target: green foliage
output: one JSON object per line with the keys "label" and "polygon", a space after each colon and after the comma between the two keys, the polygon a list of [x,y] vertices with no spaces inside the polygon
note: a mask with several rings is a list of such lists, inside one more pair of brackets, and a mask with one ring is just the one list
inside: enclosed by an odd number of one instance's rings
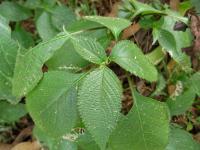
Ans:
{"label": "green foliage", "polygon": [[43,42],[31,49],[26,53],[24,54],[18,54],[18,59],[16,63],[14,74],[13,85],[13,94],[17,96],[18,97],[24,96],[34,88],[42,77],[43,76],[42,69],[43,64],[54,55],[55,51],[57,51],[65,42],[69,37],[68,35],[62,33],[51,39],[45,42]]}
{"label": "green foliage", "polygon": [[12,103],[16,103],[19,99],[12,95],[12,80],[15,66],[16,58],[18,52],[20,48],[15,41],[11,39],[11,31],[8,25],[8,23],[4,18],[0,16],[0,34],[1,32],[0,41],[0,99],[5,99],[11,102]]}
{"label": "green foliage", "polygon": [[103,26],[104,26],[111,30],[116,40],[117,38],[118,40],[119,34],[120,36],[121,31],[130,25],[131,25],[131,22],[127,20],[119,18],[105,17],[97,16],[93,17],[95,16],[87,16],[85,17],[84,18],[84,19],[99,23],[100,24]]}
{"label": "green foliage", "polygon": [[73,71],[77,71],[84,67],[85,67],[90,63],[84,59],[78,54],[74,48],[73,43],[72,45],[71,41],[67,41],[59,50],[55,52],[54,56],[49,60],[46,63],[50,71],[51,70],[64,70]]}
{"label": "green foliage", "polygon": [[1,100],[0,103],[0,123],[11,123],[16,121],[20,118],[24,116],[27,112],[25,108],[25,106],[26,105],[22,104],[13,105],[3,100]]}
{"label": "green foliage", "polygon": [[166,82],[163,76],[161,75],[163,74],[159,74],[157,83],[156,88],[156,90],[151,94],[154,96],[158,95],[162,95],[163,93],[161,92],[165,89],[166,85]]}
{"label": "green foliage", "polygon": [[70,36],[70,39],[73,44],[74,48],[78,54],[82,56],[85,59],[91,62],[98,64],[100,64],[106,61],[107,57],[106,58],[106,54],[103,47],[95,40],[91,39],[93,38],[78,36],[79,37],[75,36]]}
{"label": "green foliage", "polygon": [[150,81],[156,81],[157,79],[157,72],[156,68],[152,65],[144,55],[140,49],[134,44],[129,41],[123,41],[121,42],[120,42],[113,48],[110,59],[115,62],[128,71],[140,77]]}
{"label": "green foliage", "polygon": [[146,55],[147,59],[149,59],[149,60],[152,64],[157,65],[164,59],[165,55],[165,53],[162,49],[162,47],[158,46],[160,47],[155,48],[152,52]]}
{"label": "green foliage", "polygon": [[[134,106],[126,117],[122,116],[115,130],[111,136],[109,145],[111,150],[112,149],[116,150],[127,149],[132,150],[137,149],[141,149],[146,150],[155,148],[159,150],[163,150],[166,146],[168,142],[169,122],[168,108],[167,108],[166,104],[159,102],[156,101],[150,98],[139,95],[136,91],[133,91],[132,93],[134,101]],[[159,116],[159,118],[156,117]]]}
{"label": "green foliage", "polygon": [[200,79],[200,72],[196,72],[195,75],[194,73],[190,79],[190,81],[192,85],[193,90],[199,97],[200,95],[200,84],[196,84],[199,83]]}
{"label": "green foliage", "polygon": [[170,132],[169,143],[166,149],[167,150],[179,150],[177,149],[186,150],[198,150],[200,148],[200,144],[194,141],[191,135],[187,132],[181,129],[174,127],[172,127]]}
{"label": "green foliage", "polygon": [[99,147],[98,146],[92,138],[92,137],[86,130],[85,133],[80,135],[79,136],[76,141],[78,145],[79,149],[84,150],[99,150]]}
{"label": "green foliage", "polygon": [[133,16],[131,17],[133,18],[137,16],[138,15],[143,14],[141,15],[152,14],[161,14],[165,13],[159,10],[155,9],[147,4],[142,3],[135,0],[131,0],[133,1],[130,1],[131,5],[133,6],[135,10],[133,11],[135,11]]}
{"label": "green foliage", "polygon": [[76,19],[76,17],[72,10],[65,6],[56,6],[52,11],[52,17],[51,15],[52,24],[59,30],[63,28],[63,26],[66,27],[71,23],[73,23]]}
{"label": "green foliage", "polygon": [[182,48],[184,48],[190,46],[192,41],[191,33],[188,30],[184,32],[180,31],[174,31],[173,29],[173,25],[175,25],[176,20],[173,19],[169,17],[165,17],[163,18],[163,22],[159,27],[155,27],[153,30],[154,42],[157,40],[164,50],[169,53],[172,58],[181,65],[184,70],[190,70],[191,65],[190,60],[190,59],[186,54],[182,52]]}
{"label": "green foliage", "polygon": [[56,138],[52,138],[50,137],[38,128],[34,128],[33,133],[36,138],[40,140],[40,142],[42,142],[44,146],[50,148],[48,149],[59,150],[66,150],[66,146],[68,150],[77,150],[77,145],[73,142],[72,141],[61,138],[55,139]]}
{"label": "green foliage", "polygon": [[54,37],[58,32],[55,27],[54,27],[50,21],[51,18],[49,13],[45,12],[43,12],[39,17],[37,20],[36,25],[38,31],[40,36],[44,41],[50,39]]}
{"label": "green foliage", "polygon": [[200,4],[198,0],[191,0],[192,5],[193,5],[198,13],[200,13]]}
{"label": "green foliage", "polygon": [[192,88],[191,88],[187,90],[182,94],[174,98],[169,98],[167,101],[167,103],[169,107],[171,115],[178,115],[182,114],[188,110],[192,105],[194,101],[195,97],[195,94]]}
{"label": "green foliage", "polygon": [[25,48],[29,48],[33,46],[34,46],[34,41],[31,34],[21,27],[20,26],[16,26],[15,30],[12,32],[12,38],[18,42]]}
{"label": "green foliage", "polygon": [[117,120],[118,120],[120,114],[120,110],[122,91],[120,83],[116,76],[115,76],[111,70],[105,67],[96,70],[90,73],[84,80],[80,88],[79,95],[79,111],[84,123],[95,140],[102,150],[105,149],[106,145],[107,142],[111,133],[117,124]]}
{"label": "green foliage", "polygon": [[[57,71],[53,71],[45,74],[42,81],[27,97],[27,107],[30,114],[33,118],[37,126],[53,137],[58,137],[70,132],[71,128],[73,128],[75,124],[77,117],[76,101],[77,97],[77,90],[75,89],[76,83],[79,79],[82,76],[78,74],[73,74],[65,72]],[[59,120],[63,120],[61,124]],[[69,78],[64,78],[67,76]],[[56,78],[56,81],[53,79]],[[40,93],[42,92],[43,94]]]}
{"label": "green foliage", "polygon": [[[198,12],[198,2],[193,0],[181,2],[179,12],[174,11],[166,4],[156,1],[145,4],[135,0],[123,1],[118,17],[88,16],[84,15],[96,14],[96,10],[92,10],[94,2],[86,0],[84,4],[79,1],[68,0],[66,6],[63,1],[51,0],[42,0],[34,1],[30,0],[18,1],[9,0],[0,3],[0,120],[1,124],[12,124],[28,113],[34,123],[34,136],[46,147],[51,150],[149,150],[177,150],[181,149],[194,150],[199,149],[199,143],[195,142],[187,131],[170,126],[170,122],[174,123],[174,116],[183,115],[189,120],[190,124],[183,123],[182,127],[196,126],[196,117],[188,115],[199,109],[199,103],[194,104],[200,95],[200,73],[196,71],[194,58],[198,59],[198,52],[191,57],[183,52],[183,48],[191,47],[194,39],[190,27],[183,31],[175,31],[174,27],[177,22],[181,22],[189,26],[188,19],[184,14],[194,3]],[[141,31],[127,39],[122,39],[123,35],[135,30],[131,24],[136,22],[140,24]],[[144,33],[148,37],[143,40],[139,35]],[[133,102],[132,109],[128,109]]]}
{"label": "green foliage", "polygon": [[22,6],[17,3],[13,2],[4,1],[4,3],[3,1],[0,5],[0,15],[4,16],[6,18],[10,21],[19,21],[24,20],[30,17],[31,15],[31,11]]}
{"label": "green foliage", "polygon": [[102,25],[98,23],[84,19],[79,19],[81,20],[78,20],[74,22],[70,23],[70,24],[67,28],[66,27],[67,31],[72,32],[76,32],[82,30],[96,29],[102,27]]}
{"label": "green foliage", "polygon": [[[161,7],[160,10],[153,7],[153,6],[139,2],[136,0],[129,0],[129,3],[127,3],[123,11],[125,11],[126,15],[126,17],[133,19],[134,18],[137,16],[141,15],[145,16],[146,15],[156,14],[161,15],[165,16],[163,15],[169,16],[169,17],[179,21],[181,21],[187,24],[188,23],[188,19],[184,17],[182,17],[179,13],[174,11],[164,7],[167,7],[165,6],[159,6]],[[159,2],[154,2],[157,3]]]}

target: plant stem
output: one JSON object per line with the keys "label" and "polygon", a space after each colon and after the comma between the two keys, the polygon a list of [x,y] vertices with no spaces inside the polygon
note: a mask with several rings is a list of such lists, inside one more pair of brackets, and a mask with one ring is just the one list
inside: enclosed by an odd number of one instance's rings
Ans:
{"label": "plant stem", "polygon": [[131,75],[127,73],[127,77],[128,81],[132,94],[134,93],[134,90],[136,86],[135,85],[133,82],[133,81],[130,76]]}

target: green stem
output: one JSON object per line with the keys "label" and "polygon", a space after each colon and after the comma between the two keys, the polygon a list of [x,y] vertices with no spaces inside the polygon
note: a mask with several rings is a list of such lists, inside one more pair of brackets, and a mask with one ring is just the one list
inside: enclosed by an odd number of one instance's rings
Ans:
{"label": "green stem", "polygon": [[127,73],[127,77],[128,81],[132,94],[134,93],[134,90],[136,86],[135,85],[133,82],[133,81],[130,76],[131,75]]}

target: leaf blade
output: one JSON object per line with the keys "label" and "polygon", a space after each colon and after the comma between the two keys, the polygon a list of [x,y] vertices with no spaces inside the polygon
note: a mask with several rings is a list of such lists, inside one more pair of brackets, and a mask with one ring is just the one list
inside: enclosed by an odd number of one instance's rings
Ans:
{"label": "leaf blade", "polygon": [[195,75],[194,73],[190,79],[190,81],[192,85],[193,90],[195,91],[198,96],[200,96],[200,85],[196,83],[200,83],[200,72],[196,72]]}
{"label": "leaf blade", "polygon": [[6,19],[0,16],[0,34],[1,32],[0,41],[0,99],[7,100],[11,102],[11,103],[15,103],[18,102],[19,99],[12,95],[12,81],[14,70],[16,59],[17,53],[19,49],[18,45],[17,44],[14,40],[11,39],[11,30]]}
{"label": "leaf blade", "polygon": [[71,36],[70,38],[76,52],[86,60],[87,60],[93,63],[100,64],[106,61],[107,59],[107,57],[104,49],[100,44],[100,43],[95,40],[97,39],[93,39],[89,37],[81,36]]}
{"label": "leaf blade", "polygon": [[[67,133],[71,131],[71,130],[75,124],[77,117],[76,101],[77,95],[77,91],[74,86],[75,86],[76,82],[80,79],[81,75],[77,74],[74,74],[62,71],[51,71],[47,73],[46,72],[43,79],[39,85],[31,92],[27,96],[27,107],[36,125],[46,133],[51,136],[57,138],[62,136]],[[55,80],[56,77],[56,82]]]}
{"label": "leaf blade", "polygon": [[98,69],[90,73],[84,80],[79,92],[78,102],[79,106],[79,110],[84,123],[91,134],[101,149],[105,149],[106,144],[108,140],[109,136],[113,129],[116,125],[120,112],[121,98],[122,90],[119,81],[112,71],[105,67],[105,68]]}
{"label": "leaf blade", "polygon": [[69,36],[65,34],[60,34],[55,37],[54,38],[47,41],[39,44],[35,47],[31,49],[26,53],[23,55],[19,54],[16,64],[14,72],[13,85],[13,94],[17,96],[17,97],[21,97],[24,96],[34,88],[42,77],[43,73],[41,69],[44,63],[51,58],[54,54],[65,42],[68,38]]}
{"label": "leaf blade", "polygon": [[[109,143],[110,149],[120,150],[123,149],[130,150],[139,149],[146,150],[153,149],[162,150],[165,148],[168,143],[169,123],[169,119],[167,106],[163,103],[157,101],[150,98],[139,95],[136,91],[133,91],[134,103],[135,104],[132,109],[127,116],[122,116],[121,120],[119,122],[117,127],[111,136]],[[159,115],[159,119],[155,117]]]}
{"label": "leaf blade", "polygon": [[189,133],[183,130],[178,128],[172,127],[170,132],[169,143],[166,148],[166,150],[175,150],[179,149],[184,150],[198,150],[200,148],[200,144],[195,141]]}
{"label": "leaf blade", "polygon": [[12,123],[16,121],[26,114],[27,112],[25,108],[24,104],[21,104],[13,105],[5,101],[0,101],[0,122],[3,123],[1,122],[6,123]]}
{"label": "leaf blade", "polygon": [[187,89],[189,90],[184,91],[184,93],[174,98],[175,99],[170,98],[167,100],[167,104],[170,110],[171,115],[177,115],[184,114],[192,105],[194,101],[195,97],[195,93],[192,88]]}
{"label": "leaf blade", "polygon": [[43,12],[38,18],[36,22],[36,27],[38,32],[40,36],[44,41],[47,40],[51,39],[52,38],[58,33],[57,29],[52,25],[51,21],[51,17],[49,13],[45,12]]}
{"label": "leaf blade", "polygon": [[134,74],[149,81],[156,81],[157,79],[157,71],[155,67],[151,64],[141,51],[136,45],[129,41],[123,40],[125,41],[120,42],[112,49],[112,53],[111,54],[110,59],[120,65],[121,67]]}
{"label": "leaf blade", "polygon": [[126,28],[130,25],[131,25],[131,22],[125,19],[119,18],[108,17],[96,16],[85,16],[84,19],[91,21],[96,22],[106,27],[111,30],[116,40],[117,38],[118,40],[118,36],[119,36],[121,31]]}
{"label": "leaf blade", "polygon": [[11,2],[5,1],[1,3],[0,8],[0,14],[6,18],[10,21],[19,21],[24,20],[30,17],[31,15],[31,11],[22,6],[17,3],[13,2]]}

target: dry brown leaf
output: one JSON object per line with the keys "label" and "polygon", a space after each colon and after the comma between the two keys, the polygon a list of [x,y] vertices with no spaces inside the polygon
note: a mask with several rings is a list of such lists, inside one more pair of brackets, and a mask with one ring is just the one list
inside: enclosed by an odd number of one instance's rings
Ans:
{"label": "dry brown leaf", "polygon": [[116,17],[118,13],[118,9],[121,3],[122,2],[116,2],[112,7],[111,12],[105,16],[112,17]]}
{"label": "dry brown leaf", "polygon": [[11,150],[11,149],[13,146],[14,145],[8,144],[0,143],[0,150]]}
{"label": "dry brown leaf", "polygon": [[30,126],[26,128],[21,131],[18,136],[17,136],[12,144],[15,145],[19,143],[23,142],[23,140],[32,135],[32,132],[33,126]]}
{"label": "dry brown leaf", "polygon": [[194,135],[194,139],[198,141],[199,143],[200,141],[200,133],[196,133],[198,134]]}
{"label": "dry brown leaf", "polygon": [[155,87],[152,86],[155,84],[152,83],[151,85],[147,85],[145,81],[146,80],[140,80],[136,82],[136,85],[137,89],[141,95],[142,94],[144,96],[149,96],[151,94]]}
{"label": "dry brown leaf", "polygon": [[140,30],[140,26],[137,22],[136,24],[133,24],[124,30],[122,35],[122,39],[126,39],[132,36],[137,32]]}
{"label": "dry brown leaf", "polygon": [[173,10],[178,11],[180,2],[180,0],[170,0],[170,6],[172,9]]}
{"label": "dry brown leaf", "polygon": [[38,143],[40,142],[35,141],[33,142],[23,142],[18,144],[11,149],[12,150],[41,150],[42,149],[40,144]]}
{"label": "dry brown leaf", "polygon": [[168,85],[167,90],[168,88],[168,93],[171,97],[173,95],[176,89],[176,86],[174,85]]}
{"label": "dry brown leaf", "polygon": [[172,59],[171,59],[169,63],[167,65],[167,69],[170,75],[172,73],[177,63]]}

